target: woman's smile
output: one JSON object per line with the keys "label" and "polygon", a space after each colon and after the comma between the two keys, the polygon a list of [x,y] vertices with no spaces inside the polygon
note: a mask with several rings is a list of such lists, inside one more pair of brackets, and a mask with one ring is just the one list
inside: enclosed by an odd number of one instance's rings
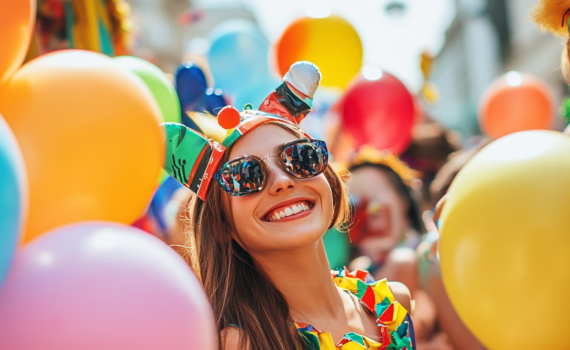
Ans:
{"label": "woman's smile", "polygon": [[315,203],[314,201],[306,198],[302,198],[296,197],[279,203],[273,206],[270,210],[266,212],[262,219],[269,222],[282,222],[295,220],[309,215],[312,213]]}

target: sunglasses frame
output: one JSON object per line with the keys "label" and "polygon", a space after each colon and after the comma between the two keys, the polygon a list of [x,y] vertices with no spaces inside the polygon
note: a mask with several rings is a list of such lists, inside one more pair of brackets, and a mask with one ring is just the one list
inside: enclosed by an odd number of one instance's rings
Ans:
{"label": "sunglasses frame", "polygon": [[[303,139],[294,140],[281,145],[278,149],[277,154],[267,156],[264,159],[254,155],[245,155],[236,157],[229,160],[223,164],[214,175],[214,177],[225,192],[233,196],[239,197],[252,195],[262,191],[267,183],[268,179],[268,167],[266,163],[266,160],[273,157],[277,157],[277,162],[285,172],[294,177],[300,179],[307,179],[315,177],[323,173],[328,163],[329,153],[325,142],[321,140],[315,140],[303,138]],[[265,175],[261,184],[258,188],[247,193],[241,193],[235,194],[228,192],[220,182],[222,169],[227,164],[232,163],[241,159],[245,159],[247,158],[257,160],[262,166],[262,174],[266,174]],[[300,143],[310,143],[321,149],[323,149],[325,153],[324,160],[324,164],[323,169],[311,176],[303,177],[289,170],[282,158],[283,153],[288,147]]]}

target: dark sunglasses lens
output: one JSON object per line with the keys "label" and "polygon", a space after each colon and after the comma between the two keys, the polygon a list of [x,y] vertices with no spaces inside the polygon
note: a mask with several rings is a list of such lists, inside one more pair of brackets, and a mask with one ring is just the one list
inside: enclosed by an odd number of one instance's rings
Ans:
{"label": "dark sunglasses lens", "polygon": [[305,141],[287,146],[283,151],[280,156],[288,172],[299,178],[308,178],[313,177],[322,173],[328,162],[328,154],[325,143],[321,141]]}
{"label": "dark sunglasses lens", "polygon": [[215,177],[224,190],[228,193],[234,196],[241,196],[257,192],[261,190],[264,176],[261,164],[258,160],[248,157],[244,157],[228,163],[224,164],[216,174]]}

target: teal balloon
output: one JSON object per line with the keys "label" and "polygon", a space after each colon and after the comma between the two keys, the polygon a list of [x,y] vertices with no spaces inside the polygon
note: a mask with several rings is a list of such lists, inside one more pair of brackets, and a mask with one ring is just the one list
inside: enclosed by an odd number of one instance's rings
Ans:
{"label": "teal balloon", "polygon": [[173,85],[162,70],[153,64],[143,59],[130,56],[121,56],[114,59],[115,63],[122,68],[127,70],[138,76],[145,84],[149,89],[158,105],[164,122],[174,122],[181,123],[180,103],[176,92]]}
{"label": "teal balloon", "polygon": [[234,97],[232,105],[236,107],[238,110],[242,110],[245,105],[249,103],[256,109],[258,109],[262,103],[269,94],[275,90],[281,83],[275,79],[268,78],[270,79],[265,80],[254,86],[244,87],[242,91],[238,93],[233,96]]}
{"label": "teal balloon", "polygon": [[0,288],[8,272],[17,247],[20,241],[22,229],[27,212],[27,204],[28,200],[27,195],[27,180],[23,158],[17,142],[11,130],[1,115],[0,118]]}
{"label": "teal balloon", "polygon": [[349,236],[347,232],[343,232],[339,231],[335,228],[330,228],[325,234],[323,238],[325,248],[329,263],[331,269],[341,268],[347,265],[349,257],[350,251],[350,247]]}
{"label": "teal balloon", "polygon": [[269,94],[280,85],[279,79],[271,74],[269,62],[269,42],[258,27],[254,23],[244,20],[231,20],[218,25],[211,33],[209,38],[210,48],[207,55],[208,63],[216,87],[221,89],[225,95],[230,97],[233,105],[240,111],[246,103],[251,103],[256,109]]}

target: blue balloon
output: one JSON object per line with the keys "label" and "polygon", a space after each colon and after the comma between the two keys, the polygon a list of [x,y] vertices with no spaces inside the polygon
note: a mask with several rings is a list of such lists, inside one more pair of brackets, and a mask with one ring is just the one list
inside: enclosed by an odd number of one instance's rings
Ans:
{"label": "blue balloon", "polygon": [[[212,32],[210,36],[210,48],[207,55],[208,63],[216,85],[232,97],[246,89],[267,80],[271,76],[268,57],[269,49],[269,42],[257,26],[251,22],[244,20],[230,20],[219,25]],[[243,107],[236,104],[238,108]]]}
{"label": "blue balloon", "polygon": [[177,180],[169,176],[159,187],[154,196],[151,202],[146,215],[155,220],[158,226],[163,233],[168,233],[167,219],[165,216],[165,208],[171,199],[175,192],[179,189],[183,187]]}
{"label": "blue balloon", "polygon": [[258,109],[262,102],[267,98],[269,94],[277,88],[281,83],[275,79],[271,77],[267,77],[266,80],[262,81],[255,85],[250,87],[244,86],[241,92],[234,95],[233,105],[240,111],[247,103],[251,103],[254,108]]}
{"label": "blue balloon", "polygon": [[218,110],[227,105],[227,103],[220,89],[208,88],[205,75],[199,67],[191,62],[187,62],[180,66],[175,73],[175,86],[181,105],[181,119],[183,124],[193,129],[200,131],[197,125],[190,119],[186,113],[190,111],[201,112],[206,112],[213,115],[217,115]]}
{"label": "blue balloon", "polygon": [[0,115],[0,287],[7,274],[13,257],[20,240],[20,233],[23,227],[23,221],[27,208],[27,180],[23,158],[17,142],[13,134],[5,120]]}
{"label": "blue balloon", "polygon": [[[217,115],[220,109],[224,107],[228,104],[220,89],[208,88],[201,102],[204,106],[202,110],[206,110],[213,115]],[[199,107],[202,106],[199,102]]]}
{"label": "blue balloon", "polygon": [[181,110],[190,111],[195,111],[195,105],[198,99],[203,95],[208,87],[205,75],[201,69],[196,65],[190,62],[186,62],[178,68],[175,74],[174,84],[181,104]]}

